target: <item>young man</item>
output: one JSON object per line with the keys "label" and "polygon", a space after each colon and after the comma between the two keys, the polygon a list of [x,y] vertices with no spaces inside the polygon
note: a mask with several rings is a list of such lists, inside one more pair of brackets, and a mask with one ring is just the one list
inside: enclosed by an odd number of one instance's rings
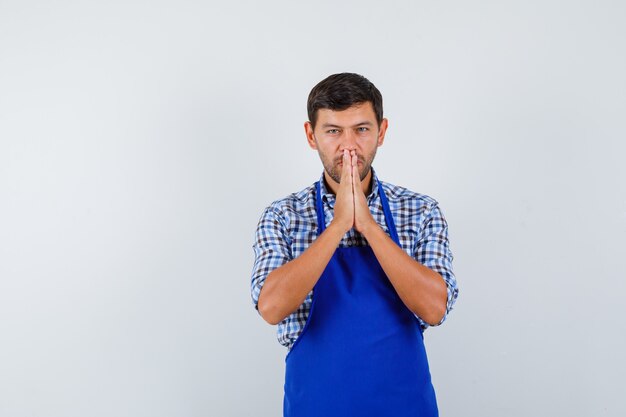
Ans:
{"label": "young man", "polygon": [[435,199],[379,180],[372,165],[378,147],[383,144],[388,122],[383,116],[381,93],[371,82],[358,74],[342,73],[329,76],[314,87],[310,93],[307,107],[309,120],[304,124],[308,145],[318,152],[325,170],[318,181],[302,190],[272,203],[263,211],[256,230],[255,257],[251,284],[252,300],[260,315],[270,324],[278,324],[278,341],[288,348],[284,390],[284,417],[438,416],[438,411],[423,341],[423,329],[443,323],[456,300],[458,291],[451,264],[453,257],[448,245],[447,224]]}

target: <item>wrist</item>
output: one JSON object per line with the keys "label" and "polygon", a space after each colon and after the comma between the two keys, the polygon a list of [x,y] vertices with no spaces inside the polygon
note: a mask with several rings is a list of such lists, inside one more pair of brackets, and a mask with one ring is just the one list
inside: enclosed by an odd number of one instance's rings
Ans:
{"label": "wrist", "polygon": [[359,231],[366,239],[373,233],[378,229],[382,230],[378,224],[375,221],[371,220],[373,221],[367,223],[362,227],[361,227]]}
{"label": "wrist", "polygon": [[351,226],[347,226],[340,223],[337,220],[333,219],[330,223],[326,229],[327,230],[332,230],[332,233],[336,235],[341,239],[351,228]]}

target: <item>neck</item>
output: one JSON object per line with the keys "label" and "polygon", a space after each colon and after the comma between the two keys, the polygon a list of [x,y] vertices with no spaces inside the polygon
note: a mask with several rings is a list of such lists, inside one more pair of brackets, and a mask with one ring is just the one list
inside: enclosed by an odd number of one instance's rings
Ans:
{"label": "neck", "polygon": [[[369,195],[371,191],[372,181],[372,170],[370,169],[367,174],[365,178],[361,182],[361,187],[365,196]],[[335,195],[336,195],[339,187],[339,183],[335,182],[324,170],[324,177],[327,188]]]}

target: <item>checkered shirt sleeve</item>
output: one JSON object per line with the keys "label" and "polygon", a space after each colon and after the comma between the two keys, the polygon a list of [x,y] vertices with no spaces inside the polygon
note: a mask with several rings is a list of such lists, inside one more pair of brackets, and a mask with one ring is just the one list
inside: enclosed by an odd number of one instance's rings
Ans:
{"label": "checkered shirt sleeve", "polygon": [[280,216],[271,206],[265,208],[258,222],[253,247],[255,258],[251,283],[251,297],[255,308],[258,313],[258,301],[261,289],[268,274],[273,270],[279,267],[293,259],[291,251],[291,243],[289,238],[285,232],[287,228]]}
{"label": "checkered shirt sleeve", "polygon": [[[425,217],[422,230],[423,234],[421,238],[416,243],[413,251],[415,259],[420,263],[441,274],[447,286],[447,301],[445,314],[436,326],[443,323],[452,309],[455,302],[458,296],[458,291],[456,279],[452,269],[453,255],[449,247],[448,234],[448,225],[437,202],[435,201],[430,206]],[[423,327],[428,327],[427,323],[420,319]]]}

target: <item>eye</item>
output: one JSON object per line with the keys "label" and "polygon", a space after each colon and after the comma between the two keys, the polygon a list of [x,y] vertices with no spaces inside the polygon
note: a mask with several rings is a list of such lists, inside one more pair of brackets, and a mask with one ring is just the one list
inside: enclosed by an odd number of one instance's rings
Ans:
{"label": "eye", "polygon": [[326,133],[331,134],[336,134],[340,131],[337,129],[330,129],[326,131]]}
{"label": "eye", "polygon": [[365,132],[369,131],[369,128],[367,127],[359,127],[358,130],[360,132]]}

